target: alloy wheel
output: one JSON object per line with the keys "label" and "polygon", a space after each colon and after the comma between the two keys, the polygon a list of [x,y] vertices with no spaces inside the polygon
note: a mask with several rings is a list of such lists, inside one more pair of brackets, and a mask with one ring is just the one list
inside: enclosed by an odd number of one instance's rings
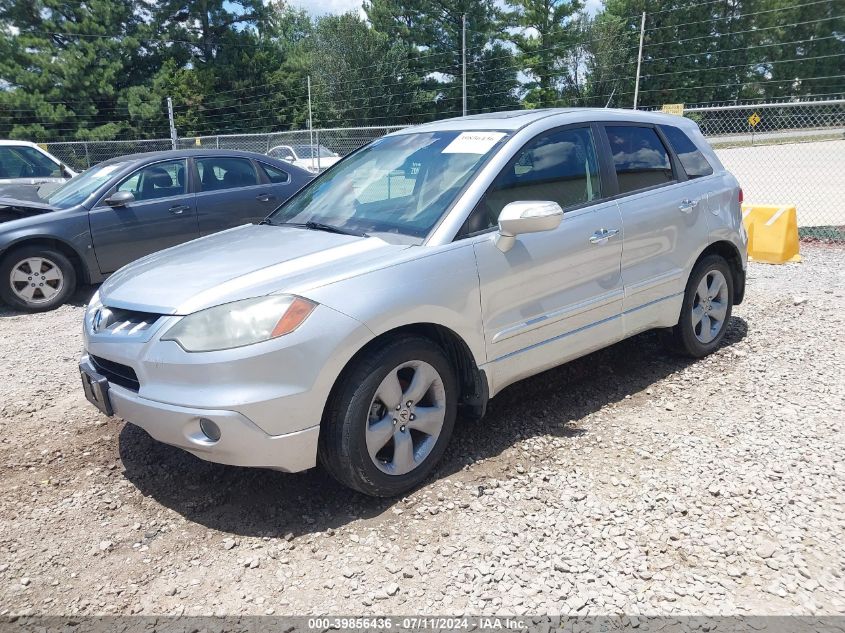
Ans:
{"label": "alloy wheel", "polygon": [[10,275],[10,285],[14,294],[22,300],[29,304],[39,304],[49,302],[62,291],[64,284],[64,276],[58,265],[49,259],[42,257],[27,257],[13,266]]}
{"label": "alloy wheel", "polygon": [[698,285],[694,299],[691,314],[693,330],[698,341],[704,344],[708,344],[718,336],[724,326],[728,308],[728,284],[723,274],[718,270],[710,270],[702,278]]}
{"label": "alloy wheel", "polygon": [[368,452],[375,466],[385,473],[392,475],[404,475],[414,470],[427,458],[435,446],[442,430],[446,414],[446,394],[442,378],[433,366],[423,361],[414,360],[403,363],[390,371],[378,387],[370,405],[365,438]]}

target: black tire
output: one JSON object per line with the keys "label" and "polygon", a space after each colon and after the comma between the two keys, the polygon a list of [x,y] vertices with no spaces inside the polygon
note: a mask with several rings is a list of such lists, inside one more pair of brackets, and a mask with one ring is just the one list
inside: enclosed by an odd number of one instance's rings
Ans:
{"label": "black tire", "polygon": [[[709,255],[697,263],[691,273],[685,291],[684,298],[678,322],[669,332],[668,345],[672,351],[695,358],[701,358],[713,352],[721,343],[726,333],[731,316],[734,298],[734,280],[731,268],[725,259],[717,255]],[[721,329],[711,341],[704,343],[697,337],[692,318],[692,312],[696,297],[696,291],[702,279],[714,271],[718,271],[724,276],[727,287],[727,306],[726,315],[721,324]]]}
{"label": "black tire", "polygon": [[[458,395],[454,369],[440,347],[428,339],[410,335],[393,338],[368,351],[345,370],[329,401],[324,416],[320,435],[319,458],[322,465],[337,481],[350,488],[371,496],[382,497],[393,497],[413,489],[425,479],[443,455],[451,435],[456,415]],[[370,407],[379,386],[391,370],[409,361],[422,361],[433,367],[439,375],[445,391],[445,417],[440,433],[427,457],[415,468],[406,474],[396,475],[385,473],[376,466],[367,449],[365,435],[370,416]]]}
{"label": "black tire", "polygon": [[[72,264],[64,254],[48,247],[34,246],[25,246],[13,250],[6,254],[0,262],[0,298],[10,306],[19,310],[31,313],[49,311],[65,303],[76,289],[76,272]],[[61,272],[62,278],[58,293],[44,301],[42,292],[38,291],[34,300],[29,302],[15,293],[11,277],[12,271],[24,259],[37,257],[47,261],[49,265],[54,266]]]}

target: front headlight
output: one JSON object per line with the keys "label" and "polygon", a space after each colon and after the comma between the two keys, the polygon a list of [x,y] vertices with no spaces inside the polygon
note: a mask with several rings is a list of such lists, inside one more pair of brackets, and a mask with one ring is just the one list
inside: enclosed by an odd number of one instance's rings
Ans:
{"label": "front headlight", "polygon": [[85,325],[88,331],[93,331],[93,319],[98,309],[102,308],[102,303],[100,299],[99,290],[94,293],[94,294],[89,301],[86,307],[84,317]]}
{"label": "front headlight", "polygon": [[186,316],[167,331],[161,340],[177,342],[187,352],[206,352],[240,347],[272,339],[293,332],[310,314],[317,304],[300,297],[285,295],[274,295],[238,301],[206,309]]}

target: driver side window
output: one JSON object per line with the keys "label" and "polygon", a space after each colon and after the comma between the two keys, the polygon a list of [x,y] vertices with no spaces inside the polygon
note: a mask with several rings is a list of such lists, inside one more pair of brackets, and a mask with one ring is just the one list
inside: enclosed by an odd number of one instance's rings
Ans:
{"label": "driver side window", "polygon": [[602,192],[596,149],[591,128],[585,127],[547,132],[529,142],[501,172],[462,227],[460,237],[466,237],[483,232],[497,226],[500,213],[507,204],[518,201],[555,201],[565,210],[601,198]]}
{"label": "driver side window", "polygon": [[136,201],[144,201],[180,195],[184,194],[186,181],[185,174],[185,162],[181,160],[175,160],[156,163],[145,167],[132,174],[117,187],[116,191],[126,191],[132,193]]}

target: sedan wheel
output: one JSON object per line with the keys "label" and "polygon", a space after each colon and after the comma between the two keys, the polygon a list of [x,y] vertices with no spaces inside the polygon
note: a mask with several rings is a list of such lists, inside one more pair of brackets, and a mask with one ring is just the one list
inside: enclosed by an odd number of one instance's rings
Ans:
{"label": "sedan wheel", "polygon": [[76,288],[76,275],[74,267],[64,254],[48,247],[34,245],[21,247],[10,252],[0,261],[0,297],[12,307],[29,312],[37,312],[50,310],[64,303]]}
{"label": "sedan wheel", "polygon": [[61,292],[64,286],[64,275],[56,263],[44,257],[29,257],[20,261],[12,267],[10,275],[10,285],[15,295],[25,302],[37,305],[51,301]]}
{"label": "sedan wheel", "polygon": [[321,428],[319,455],[321,463],[331,475],[346,486],[373,496],[389,497],[401,494],[420,484],[432,470],[445,451],[456,417],[458,392],[454,369],[441,348],[430,340],[411,334],[388,339],[367,349],[342,374],[327,406]]}

